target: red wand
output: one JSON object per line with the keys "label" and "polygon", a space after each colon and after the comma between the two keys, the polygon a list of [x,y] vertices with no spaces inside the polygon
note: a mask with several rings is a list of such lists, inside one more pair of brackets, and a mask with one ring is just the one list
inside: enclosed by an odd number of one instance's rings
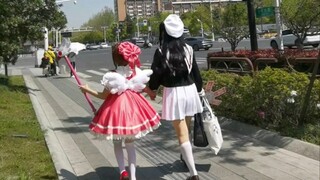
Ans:
{"label": "red wand", "polygon": [[[78,84],[78,85],[82,85],[78,76],[76,72],[70,62],[69,58],[66,56],[64,56],[64,58],[66,61],[68,65]],[[84,93],[84,95],[91,108],[94,114],[95,112],[96,114],[96,110],[91,100],[87,94],[88,93]]]}

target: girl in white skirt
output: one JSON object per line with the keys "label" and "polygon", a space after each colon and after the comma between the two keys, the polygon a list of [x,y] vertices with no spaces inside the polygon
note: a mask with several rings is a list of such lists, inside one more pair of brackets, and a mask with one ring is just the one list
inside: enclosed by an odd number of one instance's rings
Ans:
{"label": "girl in white skirt", "polygon": [[[198,93],[202,92],[202,80],[195,58],[192,47],[186,44],[183,39],[184,25],[178,15],[170,14],[160,25],[159,29],[160,35],[159,34],[160,47],[156,50],[151,68],[153,71],[149,83],[150,90],[157,90],[161,84],[164,87],[163,92],[162,119],[169,121],[171,121],[176,132],[181,149],[182,158],[186,164],[190,172],[190,176],[186,180],[198,180],[199,178],[195,165],[192,151],[192,147],[189,138],[189,127],[191,119],[196,113],[201,113],[203,110],[201,102]],[[154,99],[156,95],[155,91],[151,98]]]}

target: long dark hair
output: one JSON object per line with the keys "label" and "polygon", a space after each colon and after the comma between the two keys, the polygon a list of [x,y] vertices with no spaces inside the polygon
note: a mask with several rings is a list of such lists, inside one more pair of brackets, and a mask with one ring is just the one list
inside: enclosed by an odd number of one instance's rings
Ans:
{"label": "long dark hair", "polygon": [[[185,60],[184,60],[186,56],[184,47],[186,47],[186,42],[185,44],[183,34],[180,38],[175,38],[171,36],[166,32],[164,23],[162,22],[159,26],[159,40],[160,46],[164,60],[168,60],[168,64],[171,72],[175,73],[174,74],[186,69],[186,65]],[[169,58],[167,58],[167,54],[168,50],[170,52],[169,54]]]}

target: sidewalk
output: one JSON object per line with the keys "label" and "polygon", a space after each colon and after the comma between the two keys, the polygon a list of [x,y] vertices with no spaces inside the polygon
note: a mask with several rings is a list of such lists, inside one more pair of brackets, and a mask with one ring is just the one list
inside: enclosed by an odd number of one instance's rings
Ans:
{"label": "sidewalk", "polygon": [[[103,141],[95,139],[88,131],[88,126],[93,116],[90,108],[83,95],[79,90],[74,79],[63,75],[46,78],[41,74],[41,68],[29,68],[12,71],[18,74],[22,72],[37,116],[45,135],[48,147],[60,179],[73,180],[103,180],[118,180],[119,176],[116,160],[113,153],[113,145],[111,141]],[[231,120],[224,120],[220,122],[223,129],[224,141],[223,147],[216,157],[209,149],[194,148],[195,162],[201,180],[230,180],[253,179],[306,180],[319,180],[319,174],[319,147],[291,139],[281,142],[277,141],[284,140],[274,134],[235,122]],[[137,153],[137,180],[184,180],[188,175],[187,170],[179,160],[179,149],[174,131],[170,124],[162,120],[162,125],[159,129],[140,140],[136,141]],[[95,89],[103,89],[97,82],[88,82],[82,81]],[[102,101],[92,97],[95,107],[98,108]],[[162,106],[157,102],[150,101],[159,112]],[[243,134],[237,132],[248,132]],[[295,150],[299,148],[304,150]]]}

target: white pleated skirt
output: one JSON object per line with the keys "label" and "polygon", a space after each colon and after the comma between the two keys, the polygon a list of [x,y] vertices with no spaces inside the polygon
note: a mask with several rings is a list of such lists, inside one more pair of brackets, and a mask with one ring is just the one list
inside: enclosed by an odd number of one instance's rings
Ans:
{"label": "white pleated skirt", "polygon": [[203,109],[195,84],[190,85],[178,87],[164,87],[163,91],[162,114],[162,119],[165,120],[169,121],[176,120],[184,120],[186,116],[193,116],[197,113],[202,113]]}

